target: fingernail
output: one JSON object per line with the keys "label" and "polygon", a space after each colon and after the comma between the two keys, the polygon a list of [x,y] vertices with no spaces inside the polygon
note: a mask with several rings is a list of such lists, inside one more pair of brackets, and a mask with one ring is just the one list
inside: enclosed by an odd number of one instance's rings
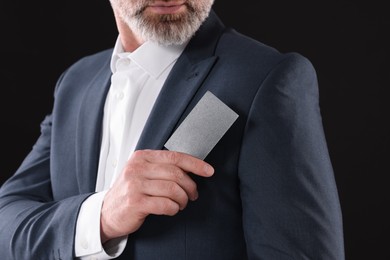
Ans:
{"label": "fingernail", "polygon": [[207,164],[206,164],[204,169],[206,174],[209,176],[210,176],[214,174],[214,168],[211,166]]}
{"label": "fingernail", "polygon": [[192,201],[193,201],[197,200],[199,196],[198,192],[196,192],[196,195],[195,193],[192,199]]}

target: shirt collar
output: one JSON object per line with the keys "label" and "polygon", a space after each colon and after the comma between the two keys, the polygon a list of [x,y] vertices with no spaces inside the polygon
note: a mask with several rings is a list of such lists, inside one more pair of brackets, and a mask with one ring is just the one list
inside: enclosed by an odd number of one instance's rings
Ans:
{"label": "shirt collar", "polygon": [[147,73],[153,77],[158,78],[163,72],[167,68],[174,62],[175,62],[180,55],[184,49],[188,42],[181,45],[172,45],[166,46],[160,45],[154,42],[148,41],[143,44],[134,51],[132,52],[125,52],[122,45],[120,39],[119,35],[116,41],[111,60],[111,70],[113,73],[116,72],[116,62],[118,59],[127,57],[141,68]]}

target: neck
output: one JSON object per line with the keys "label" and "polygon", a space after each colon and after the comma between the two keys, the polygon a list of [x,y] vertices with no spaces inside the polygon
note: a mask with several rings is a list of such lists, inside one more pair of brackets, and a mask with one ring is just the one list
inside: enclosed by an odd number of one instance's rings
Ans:
{"label": "neck", "polygon": [[132,52],[142,45],[145,41],[135,34],[123,20],[117,16],[115,16],[118,32],[119,32],[122,45],[124,49],[124,51],[128,52]]}

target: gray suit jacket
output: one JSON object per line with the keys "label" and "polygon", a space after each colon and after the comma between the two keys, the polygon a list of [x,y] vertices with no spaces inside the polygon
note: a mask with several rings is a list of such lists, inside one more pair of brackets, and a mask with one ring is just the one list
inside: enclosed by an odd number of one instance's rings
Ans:
{"label": "gray suit jacket", "polygon": [[[119,259],[267,259],[344,259],[342,219],[337,190],[321,121],[316,73],[311,63],[302,55],[295,53],[283,54],[272,48],[224,27],[213,11],[178,60],[164,85],[140,138],[137,149],[161,149],[172,133],[206,91],[210,91],[240,115],[237,120],[205,159],[216,169],[213,178],[194,178],[198,186],[200,197],[196,202],[191,202],[186,209],[175,216],[149,216],[141,228],[129,237],[126,250]],[[60,78],[55,90],[55,99],[52,113],[45,118],[41,125],[41,134],[33,148],[14,175],[0,188],[0,259],[73,259],[75,225],[79,208],[83,201],[94,192],[102,130],[103,106],[110,83],[110,49],[84,58],[72,65]]]}

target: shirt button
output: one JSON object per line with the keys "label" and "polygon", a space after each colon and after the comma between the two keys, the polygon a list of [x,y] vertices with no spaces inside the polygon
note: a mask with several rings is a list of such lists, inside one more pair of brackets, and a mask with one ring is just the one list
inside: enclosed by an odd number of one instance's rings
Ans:
{"label": "shirt button", "polygon": [[84,239],[81,243],[81,247],[84,249],[88,249],[88,242],[85,240]]}
{"label": "shirt button", "polygon": [[130,64],[130,60],[128,58],[124,58],[120,60],[123,65],[129,65]]}
{"label": "shirt button", "polygon": [[122,100],[124,97],[124,93],[123,92],[119,92],[117,95],[117,99]]}
{"label": "shirt button", "polygon": [[119,59],[117,62],[117,68],[118,70],[122,70],[126,68],[128,65],[129,67],[130,61],[130,60],[126,58],[121,58],[123,59]]}

